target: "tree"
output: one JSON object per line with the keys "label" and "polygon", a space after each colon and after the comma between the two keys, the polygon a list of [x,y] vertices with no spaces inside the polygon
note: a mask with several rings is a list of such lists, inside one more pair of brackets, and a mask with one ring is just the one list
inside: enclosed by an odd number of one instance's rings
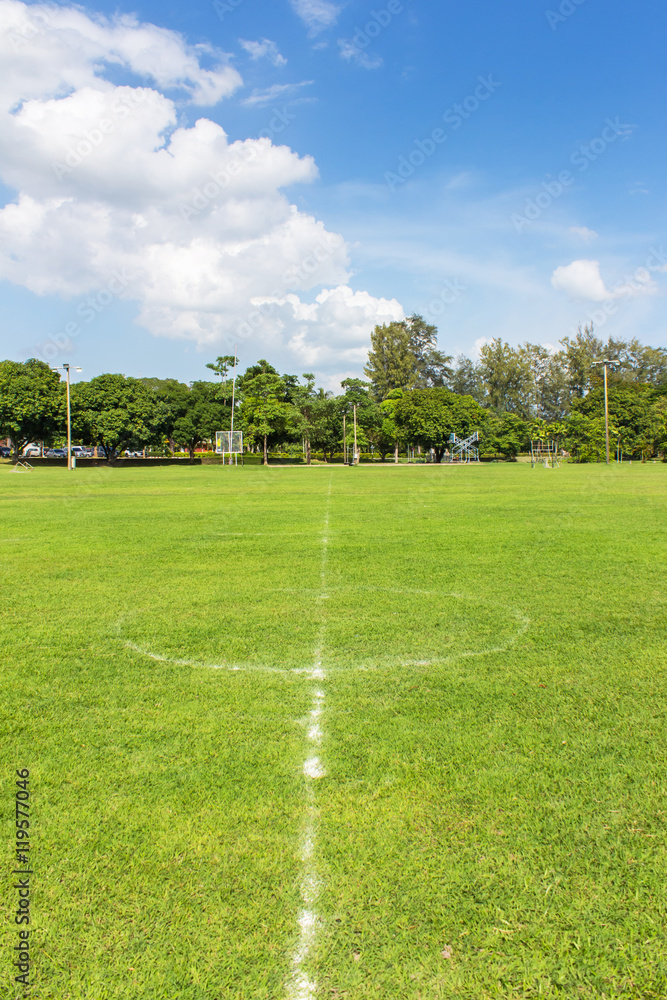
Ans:
{"label": "tree", "polygon": [[218,356],[215,363],[209,363],[205,366],[213,371],[220,377],[221,381],[218,391],[218,398],[231,406],[234,399],[234,379],[227,377],[230,368],[234,368],[237,360],[235,356],[228,355],[224,356]]}
{"label": "tree", "polygon": [[266,365],[266,369],[262,368],[251,375],[251,368],[244,374],[242,384],[243,400],[241,408],[241,414],[251,442],[260,436],[263,440],[263,463],[268,466],[268,441],[269,435],[283,436],[293,429],[297,412],[293,405],[286,400],[286,387],[284,379],[267,362],[260,362],[259,365]]}
{"label": "tree", "polygon": [[153,417],[152,421],[162,437],[168,442],[173,453],[175,447],[174,429],[178,420],[186,415],[190,400],[190,390],[189,386],[174,379],[142,378],[142,383],[151,391],[153,398]]}
{"label": "tree", "polygon": [[[621,439],[623,451],[640,455],[644,461],[657,453],[664,443],[665,435],[664,423],[665,397],[658,394],[651,386],[626,382],[609,385],[608,406],[610,426],[610,438]],[[601,386],[592,390],[584,398],[573,401],[573,408],[568,425],[568,435],[573,445],[580,451],[583,445],[589,458],[598,452],[597,423],[604,425],[604,390]]]}
{"label": "tree", "polygon": [[414,314],[405,321],[409,335],[409,347],[415,361],[415,377],[413,383],[414,388],[444,387],[453,374],[450,364],[453,356],[446,355],[437,349],[437,329],[435,325],[427,324],[419,314]]}
{"label": "tree", "polygon": [[623,359],[619,372],[621,378],[625,381],[633,381],[659,388],[667,388],[667,348],[652,348],[641,344],[636,338],[627,343],[623,345],[624,349]]}
{"label": "tree", "polygon": [[31,442],[51,443],[55,435],[64,431],[66,416],[65,388],[58,373],[54,371],[44,362],[34,359],[22,363],[7,360],[0,363],[0,436],[9,436],[13,445],[14,459],[18,457],[25,445]]}
{"label": "tree", "polygon": [[344,394],[338,398],[340,424],[345,414],[346,420],[347,438],[346,443],[348,447],[354,446],[354,415],[356,407],[356,427],[357,447],[359,451],[368,450],[371,443],[376,441],[382,420],[382,416],[377,403],[372,393],[370,384],[360,379],[349,378],[342,381],[341,386],[344,390]]}
{"label": "tree", "polygon": [[311,440],[313,448],[322,450],[325,462],[329,459],[333,459],[333,455],[340,448],[342,437],[341,417],[338,402],[331,393],[319,388],[315,402],[312,417]]}
{"label": "tree", "polygon": [[410,334],[405,321],[397,321],[389,324],[377,325],[371,335],[371,349],[368,354],[368,362],[363,371],[371,382],[375,398],[380,401],[385,399],[393,389],[411,387],[414,380],[415,368],[415,359],[410,346]]}
{"label": "tree", "polygon": [[457,394],[470,396],[483,406],[485,402],[486,393],[479,367],[472,360],[464,355],[459,355],[456,364],[449,381],[449,388]]}
{"label": "tree", "polygon": [[593,323],[585,326],[583,330],[579,327],[574,338],[565,337],[561,342],[564,348],[564,356],[563,361],[567,376],[569,390],[573,398],[581,398],[590,390],[592,383],[595,379],[595,370],[592,366],[594,361],[598,361],[605,356],[603,342],[595,336]]}
{"label": "tree", "polygon": [[403,440],[403,433],[396,420],[396,412],[403,395],[403,390],[397,389],[391,391],[387,398],[380,405],[382,420],[378,442],[382,462],[384,460],[392,445],[394,450],[394,460],[397,465],[399,458],[399,446]]}
{"label": "tree", "polygon": [[517,455],[528,447],[529,429],[527,423],[516,414],[505,412],[499,415],[491,413],[483,426],[481,438],[484,454],[500,455],[511,460],[515,460]]}
{"label": "tree", "polygon": [[205,381],[195,381],[191,385],[186,398],[186,411],[174,422],[173,431],[174,439],[187,446],[190,460],[194,460],[196,447],[201,443],[214,440],[216,432],[229,424],[230,416],[230,408],[220,397],[219,385]]}
{"label": "tree", "polygon": [[416,313],[404,320],[376,326],[371,336],[371,348],[364,372],[370,380],[375,398],[379,401],[385,400],[393,389],[425,388],[431,386],[443,386],[452,373],[449,364],[452,359],[437,350],[437,330],[435,326],[428,324]]}
{"label": "tree", "polygon": [[395,413],[395,420],[407,439],[425,448],[434,450],[437,462],[441,461],[453,433],[460,437],[466,437],[475,430],[483,426],[485,415],[481,406],[469,396],[459,396],[442,386],[429,389],[419,389],[405,392],[398,402]]}
{"label": "tree", "polygon": [[537,418],[548,421],[560,419],[570,411],[570,391],[568,385],[566,368],[563,363],[564,357],[563,352],[553,353],[543,346],[526,343],[519,349],[518,353],[530,372],[534,408],[533,413]]}
{"label": "tree", "polygon": [[140,380],[120,374],[104,374],[93,379],[89,382],[76,383],[72,388],[72,417],[75,438],[103,449],[107,460],[113,460],[119,452],[128,447],[143,447],[160,439],[159,419],[156,414],[154,397],[151,389]]}
{"label": "tree", "polygon": [[296,422],[296,426],[305,444],[307,465],[311,465],[311,440],[318,416],[322,390],[315,390],[315,376],[311,373],[304,373],[303,377],[306,381],[305,385],[298,384],[286,387],[298,416]]}
{"label": "tree", "polygon": [[530,363],[526,355],[504,343],[501,338],[497,338],[483,345],[480,351],[479,372],[486,391],[487,405],[499,414],[506,411],[516,414],[525,419],[529,418],[534,410],[534,400],[533,377]]}

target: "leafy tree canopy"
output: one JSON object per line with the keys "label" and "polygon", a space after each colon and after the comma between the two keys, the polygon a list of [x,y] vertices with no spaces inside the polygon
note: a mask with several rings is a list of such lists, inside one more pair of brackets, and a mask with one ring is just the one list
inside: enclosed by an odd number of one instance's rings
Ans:
{"label": "leafy tree canopy", "polygon": [[131,447],[142,447],[160,440],[160,429],[159,416],[156,412],[155,399],[150,387],[140,380],[120,374],[104,374],[89,381],[75,384],[72,388],[72,416],[74,432],[77,439],[95,445],[103,450],[107,459],[112,459],[123,449]]}
{"label": "leafy tree canopy", "polygon": [[371,349],[368,355],[368,363],[364,371],[371,382],[374,396],[379,400],[385,399],[394,388],[407,389],[434,386],[444,386],[452,373],[449,364],[452,358],[437,350],[437,330],[435,326],[428,324],[416,313],[404,320],[376,326],[371,336]]}
{"label": "leafy tree canopy", "polygon": [[16,458],[24,446],[31,442],[51,443],[56,435],[63,432],[66,419],[65,385],[61,381],[59,373],[52,370],[47,363],[35,359],[30,359],[25,362],[0,361],[0,436],[11,438]]}
{"label": "leafy tree canopy", "polygon": [[485,416],[482,407],[469,396],[459,396],[444,387],[428,389],[419,389],[405,392],[399,401],[395,411],[395,422],[410,442],[435,451],[437,461],[441,460],[448,446],[451,434],[455,433],[459,437],[465,437],[483,425]]}

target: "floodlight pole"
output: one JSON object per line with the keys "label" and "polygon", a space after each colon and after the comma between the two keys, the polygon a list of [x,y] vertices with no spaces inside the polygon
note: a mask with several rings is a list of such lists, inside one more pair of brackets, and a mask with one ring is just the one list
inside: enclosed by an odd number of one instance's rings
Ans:
{"label": "floodlight pole", "polygon": [[356,408],[356,404],[353,404],[354,426],[354,451],[353,464],[357,464],[357,457],[358,453],[357,448],[357,431]]}
{"label": "floodlight pole", "polygon": [[[231,412],[231,427],[230,450],[233,446],[234,418],[235,396],[235,383],[237,359],[237,344],[235,346],[233,377],[232,407]],[[229,464],[232,465],[232,460],[231,451],[230,452]],[[223,465],[224,463],[224,455],[223,457]]]}
{"label": "floodlight pole", "polygon": [[[70,365],[65,363],[63,365],[53,369],[55,371],[63,370],[66,372],[67,398],[67,470],[72,471],[71,454],[71,418],[70,395]],[[75,367],[75,371],[82,371],[81,367]]]}
{"label": "floodlight pole", "polygon": [[347,459],[346,436],[346,416],[347,415],[343,414],[343,449],[344,465],[348,464],[347,463]]}
{"label": "floodlight pole", "polygon": [[604,359],[597,362],[592,362],[591,367],[598,365],[603,365],[604,377],[604,393],[605,415],[605,432],[606,454],[606,464],[610,465],[609,434],[608,407],[608,389],[607,372],[608,366],[612,367],[617,363],[612,359]]}

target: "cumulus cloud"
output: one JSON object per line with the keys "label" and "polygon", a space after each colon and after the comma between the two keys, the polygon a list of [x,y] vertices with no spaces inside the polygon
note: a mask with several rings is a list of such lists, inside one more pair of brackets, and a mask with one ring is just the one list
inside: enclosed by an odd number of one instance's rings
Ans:
{"label": "cumulus cloud", "polygon": [[341,11],[342,6],[329,0],[290,0],[292,7],[297,15],[303,20],[310,30],[311,34],[315,34],[335,24]]}
{"label": "cumulus cloud", "polygon": [[281,55],[275,42],[263,37],[260,41],[253,41],[240,39],[240,44],[248,53],[253,61],[257,61],[263,58],[267,58],[274,66],[279,68],[287,65],[287,59]]}
{"label": "cumulus cloud", "polygon": [[396,299],[377,299],[365,291],[355,292],[347,285],[322,290],[312,303],[304,303],[293,293],[280,298],[268,298],[256,303],[272,320],[277,330],[291,332],[287,346],[292,355],[304,367],[326,368],[342,364],[358,368],[366,361],[369,331],[377,324],[384,324],[406,318],[403,308]]}
{"label": "cumulus cloud", "polygon": [[[211,52],[192,49],[180,36],[129,18],[110,20],[89,16],[78,8],[28,6],[13,0],[0,3],[0,48],[10,66],[0,82],[0,140],[6,151],[0,179],[17,194],[0,212],[0,276],[39,295],[82,296],[114,284],[115,294],[137,303],[138,321],[156,336],[190,339],[200,345],[222,345],[250,339],[264,354],[279,346],[296,357],[333,363],[334,347],[343,358],[361,360],[374,324],[403,313],[399,304],[348,289],[348,255],[344,240],[320,221],[292,205],[283,192],[287,186],[311,182],[318,176],[314,160],[264,138],[230,141],[222,126],[202,116],[192,126],[182,125],[174,89],[187,101],[216,100],[233,93],[242,79],[226,65],[203,68]],[[145,85],[118,84],[109,78],[120,66],[143,80]]]}
{"label": "cumulus cloud", "polygon": [[574,261],[570,264],[556,268],[551,279],[552,286],[557,290],[565,292],[570,298],[598,302],[609,300],[634,297],[645,294],[653,294],[656,289],[649,273],[645,268],[640,268],[632,275],[626,277],[611,289],[607,288],[600,272],[599,261],[582,259]]}
{"label": "cumulus cloud", "polygon": [[570,264],[556,268],[551,279],[551,284],[556,290],[563,291],[571,298],[595,301],[602,301],[611,297],[611,292],[607,289],[601,276],[599,262],[594,260],[576,260]]}
{"label": "cumulus cloud", "polygon": [[[46,91],[56,96],[86,86],[101,87],[103,70],[117,66],[152,81],[162,89],[182,90],[196,105],[211,106],[233,93],[242,83],[239,73],[227,63],[225,54],[205,45],[189,46],[178,33],[149,24],[140,23],[133,15],[120,15],[110,20],[100,15],[88,15],[80,8],[41,4],[28,5],[16,0],[2,0],[0,7],[0,50],[4,69],[0,86],[0,101],[8,108],[16,101],[42,97]],[[208,69],[202,65],[204,58],[214,64]]]}

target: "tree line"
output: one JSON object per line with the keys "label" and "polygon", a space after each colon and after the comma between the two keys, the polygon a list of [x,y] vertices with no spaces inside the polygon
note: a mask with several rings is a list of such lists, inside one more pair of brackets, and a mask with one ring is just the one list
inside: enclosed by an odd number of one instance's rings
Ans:
{"label": "tree line", "polygon": [[[235,429],[244,431],[245,446],[260,450],[266,463],[274,450],[288,443],[301,442],[308,464],[314,452],[329,461],[353,441],[355,415],[357,445],[361,452],[375,451],[382,461],[412,445],[440,461],[447,451],[452,433],[462,438],[477,430],[482,455],[511,459],[528,448],[531,439],[553,438],[578,461],[602,460],[604,452],[604,404],[600,360],[611,360],[608,391],[610,436],[624,454],[644,458],[662,454],[667,444],[667,349],[646,347],[637,341],[600,340],[590,326],[562,340],[557,351],[529,343],[515,348],[497,338],[483,345],[476,361],[462,355],[455,360],[438,349],[436,328],[417,315],[374,328],[364,379],[344,379],[338,396],[317,386],[314,374],[282,375],[266,360],[260,360],[232,379],[233,356],[226,355],[207,365],[215,378],[186,384],[174,379],[138,378],[108,373],[71,386],[72,441],[98,447],[110,461],[124,450],[151,447],[159,451],[187,450],[192,459],[198,446],[214,440],[216,431],[230,429],[233,404]],[[31,359],[25,362],[0,361],[0,436],[11,438],[16,458],[29,442],[55,443],[64,436],[66,416],[65,387],[58,374],[42,361]]]}

